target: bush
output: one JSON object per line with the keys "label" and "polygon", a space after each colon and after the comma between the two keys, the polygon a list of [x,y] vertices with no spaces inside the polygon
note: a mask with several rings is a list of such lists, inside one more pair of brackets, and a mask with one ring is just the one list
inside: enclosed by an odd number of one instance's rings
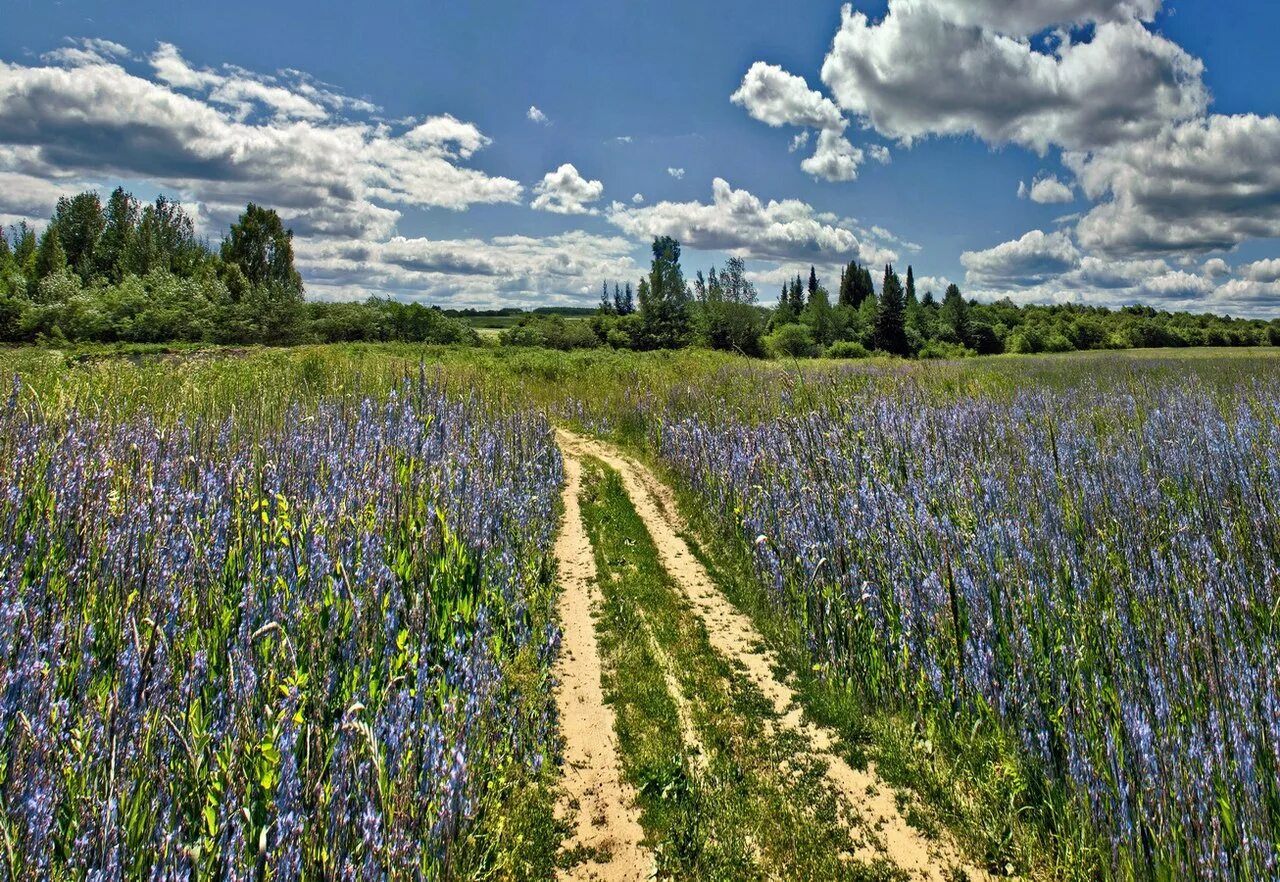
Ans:
{"label": "bush", "polygon": [[838,341],[829,346],[826,352],[826,357],[833,359],[861,359],[868,358],[871,354],[869,350],[859,342],[851,341]]}
{"label": "bush", "polygon": [[957,359],[975,356],[974,351],[960,344],[934,340],[926,343],[920,350],[917,356],[921,359]]}
{"label": "bush", "polygon": [[816,357],[821,351],[815,342],[809,328],[803,325],[791,323],[780,326],[765,338],[765,345],[768,352],[775,357],[789,358]]}

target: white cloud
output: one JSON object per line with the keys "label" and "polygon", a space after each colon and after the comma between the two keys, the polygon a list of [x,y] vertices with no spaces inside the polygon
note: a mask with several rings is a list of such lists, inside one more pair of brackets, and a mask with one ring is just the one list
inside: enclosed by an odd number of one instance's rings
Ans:
{"label": "white cloud", "polygon": [[[250,82],[242,72],[229,76],[192,70],[177,52],[161,47],[151,61],[168,85],[136,76],[113,64],[29,67],[0,62],[0,169],[46,179],[73,178],[82,181],[126,178],[149,181],[189,202],[201,203],[210,218],[229,221],[250,200],[275,206],[300,235],[387,236],[400,216],[394,205],[463,208],[473,203],[518,202],[522,189],[518,182],[457,165],[489,142],[474,127],[447,116],[432,117],[400,135],[385,124],[316,118],[282,118],[284,101],[271,92],[241,99],[268,104],[273,116],[252,123],[212,94],[232,81]],[[186,89],[209,90],[207,99],[176,91],[178,82]],[[313,96],[324,91],[308,82]]]}
{"label": "white cloud", "polygon": [[632,257],[633,244],[625,238],[597,236],[578,231],[545,238],[502,236],[489,239],[438,240],[396,237],[384,242],[308,240],[297,243],[297,264],[307,281],[309,294],[328,299],[362,299],[375,292],[444,305],[480,306],[550,304],[589,305],[597,297],[601,278],[631,278],[640,272]]}
{"label": "white cloud", "polygon": [[547,124],[549,120],[545,113],[536,106],[531,105],[526,114],[527,119],[539,124]]}
{"label": "white cloud", "polygon": [[626,135],[628,136],[618,136],[613,139],[615,143],[624,144],[630,144],[634,140],[632,136]]}
{"label": "white cloud", "polygon": [[731,252],[742,257],[765,260],[822,262],[857,260],[874,265],[897,260],[897,253],[862,240],[851,230],[817,214],[811,206],[798,200],[763,201],[746,190],[734,190],[723,178],[713,180],[713,201],[709,204],[697,202],[662,202],[646,208],[633,208],[614,202],[607,215],[610,221],[632,237],[646,239],[664,235],[673,236],[690,249]]}
{"label": "white cloud", "polygon": [[1017,240],[1006,242],[985,251],[966,251],[961,256],[961,262],[967,272],[967,283],[983,288],[1006,289],[1034,285],[1058,276],[1080,265],[1081,255],[1067,234],[1062,232],[1046,233],[1040,230],[1032,230]]}
{"label": "white cloud", "polygon": [[[801,163],[802,170],[814,177],[830,181],[849,181],[857,178],[857,170],[864,157],[863,151],[853,146],[843,134],[848,124],[840,110],[830,99],[811,89],[802,77],[789,73],[780,67],[758,61],[749,68],[739,88],[730,98],[733,103],[745,108],[750,116],[772,127],[787,125],[819,130],[816,153]],[[809,132],[805,131],[792,140],[789,151],[794,152],[807,144]]]}
{"label": "white cloud", "polygon": [[642,194],[637,192],[633,195],[632,199],[632,203],[638,205],[644,203],[645,198]]}
{"label": "white cloud", "polygon": [[872,159],[881,164],[890,164],[892,161],[892,155],[888,147],[881,145],[872,145],[868,147],[868,152]]}
{"label": "white cloud", "polygon": [[604,186],[601,181],[591,181],[584,178],[572,164],[566,162],[555,171],[547,173],[534,189],[536,197],[531,203],[532,208],[559,214],[596,214],[597,210],[588,208],[586,204],[598,201],[603,194]]}
{"label": "white cloud", "polygon": [[112,63],[113,59],[121,59],[131,57],[128,48],[118,43],[108,40],[93,38],[67,39],[68,45],[43,54],[40,59],[49,63],[63,64],[68,66]]}
{"label": "white cloud", "polygon": [[1242,278],[1252,282],[1263,283],[1272,283],[1280,281],[1280,259],[1265,259],[1240,267],[1239,273]]}
{"label": "white cloud", "polygon": [[[891,0],[886,17],[876,24],[846,3],[840,27],[821,74],[840,109],[858,116],[882,135],[906,142],[925,136],[974,134],[992,144],[1017,143],[1043,152],[1053,144],[1070,149],[1089,149],[1152,136],[1169,122],[1199,117],[1207,105],[1208,93],[1201,80],[1203,63],[1132,17],[1132,13],[1150,11],[1151,3],[1058,2],[1018,3],[1024,27],[1012,27],[1013,37],[989,27],[1003,17],[1010,4],[987,0],[974,6],[954,0]],[[1020,33],[1040,20],[1099,21],[1089,42],[1062,41],[1054,52],[1039,51]]]}
{"label": "white cloud", "polygon": [[813,156],[801,162],[801,169],[816,178],[834,182],[856,180],[858,168],[864,159],[863,151],[853,146],[841,133],[831,130],[822,130],[819,135],[817,148]]}
{"label": "white cloud", "polygon": [[1135,19],[1150,22],[1162,5],[1162,0],[931,0],[930,4],[939,17],[957,25],[982,27],[1008,36],[1029,37],[1056,25],[1070,25]]}
{"label": "white cloud", "polygon": [[1152,139],[1089,153],[1069,153],[1063,157],[1091,201],[1103,200],[1079,224],[1077,235],[1085,247],[1115,255],[1197,253],[1228,249],[1250,239],[1280,237],[1280,118],[1251,115],[1230,116],[1212,115],[1206,119],[1173,127]]}
{"label": "white cloud", "polygon": [[815,129],[842,132],[847,124],[839,108],[832,101],[816,91],[810,89],[802,77],[788,73],[780,67],[762,62],[755,62],[747,72],[739,88],[730,98],[731,102],[743,107],[752,117],[773,127],[789,125]]}
{"label": "white cloud", "polygon": [[1232,270],[1229,264],[1224,260],[1220,258],[1214,258],[1205,262],[1202,269],[1205,274],[1211,278],[1220,278],[1231,275]]}
{"label": "white cloud", "polygon": [[667,171],[670,176],[676,179],[682,179],[685,175],[685,168],[668,167]]}
{"label": "white cloud", "polygon": [[1054,175],[1037,176],[1029,189],[1024,181],[1019,183],[1018,195],[1020,199],[1030,198],[1030,200],[1039,204],[1048,204],[1072,202],[1076,198],[1070,185],[1062,182]]}

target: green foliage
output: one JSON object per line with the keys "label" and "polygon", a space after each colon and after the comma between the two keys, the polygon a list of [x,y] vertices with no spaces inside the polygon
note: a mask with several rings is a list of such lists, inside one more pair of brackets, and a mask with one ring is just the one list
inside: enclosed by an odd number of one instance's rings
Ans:
{"label": "green foliage", "polygon": [[910,354],[905,331],[905,317],[906,303],[901,282],[898,276],[891,266],[887,265],[875,322],[875,342],[876,348],[888,353],[898,355]]}
{"label": "green foliage", "polygon": [[531,315],[523,318],[514,326],[498,335],[501,345],[515,347],[538,347],[566,351],[599,347],[604,343],[589,322],[581,320],[567,321],[559,316],[543,316]]}
{"label": "green foliage", "polygon": [[642,349],[678,349],[690,343],[689,291],[680,266],[681,245],[669,236],[655,238],[652,248],[653,256],[649,277],[641,280],[639,292],[639,308],[642,336],[637,342]]}
{"label": "green foliage", "polygon": [[871,353],[867,348],[860,343],[853,341],[838,341],[827,348],[825,355],[831,359],[846,359],[851,360],[862,359],[870,357]]}
{"label": "green foliage", "polygon": [[787,324],[777,328],[763,340],[767,351],[775,357],[792,358],[814,357],[822,352],[815,340],[808,326],[800,324]]}

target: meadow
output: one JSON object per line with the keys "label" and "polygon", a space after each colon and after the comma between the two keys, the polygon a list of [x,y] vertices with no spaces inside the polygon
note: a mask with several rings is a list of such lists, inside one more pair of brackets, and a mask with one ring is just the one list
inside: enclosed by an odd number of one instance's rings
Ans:
{"label": "meadow", "polygon": [[[0,353],[8,400],[0,411],[0,806],[5,878],[548,878],[556,859],[557,716],[548,688],[559,641],[551,554],[562,474],[552,424],[610,439],[671,481],[708,567],[790,668],[808,714],[840,732],[845,755],[916,791],[926,820],[952,832],[972,859],[995,874],[1068,879],[1273,879],[1280,870],[1280,511],[1280,359],[1266,351],[1135,352],[934,362],[764,363],[704,352],[624,353],[354,345],[189,352],[12,350]],[[721,664],[684,638],[685,673]],[[673,605],[653,627],[697,634]],[[637,582],[635,603],[668,603],[655,588]],[[646,812],[661,819],[674,811],[644,795]],[[819,833],[806,860],[823,867]],[[644,750],[673,737],[660,725]],[[726,808],[713,821],[741,829]]]}

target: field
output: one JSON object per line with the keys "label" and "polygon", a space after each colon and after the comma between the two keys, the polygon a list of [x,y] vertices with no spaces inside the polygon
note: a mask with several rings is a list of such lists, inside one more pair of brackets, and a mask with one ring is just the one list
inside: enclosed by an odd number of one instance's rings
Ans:
{"label": "field", "polygon": [[22,349],[0,352],[0,784],[1,878],[597,878],[1276,879],[1280,863],[1280,359],[1266,351],[1136,352],[935,362],[765,363],[700,352],[642,354],[356,346],[123,353]]}

